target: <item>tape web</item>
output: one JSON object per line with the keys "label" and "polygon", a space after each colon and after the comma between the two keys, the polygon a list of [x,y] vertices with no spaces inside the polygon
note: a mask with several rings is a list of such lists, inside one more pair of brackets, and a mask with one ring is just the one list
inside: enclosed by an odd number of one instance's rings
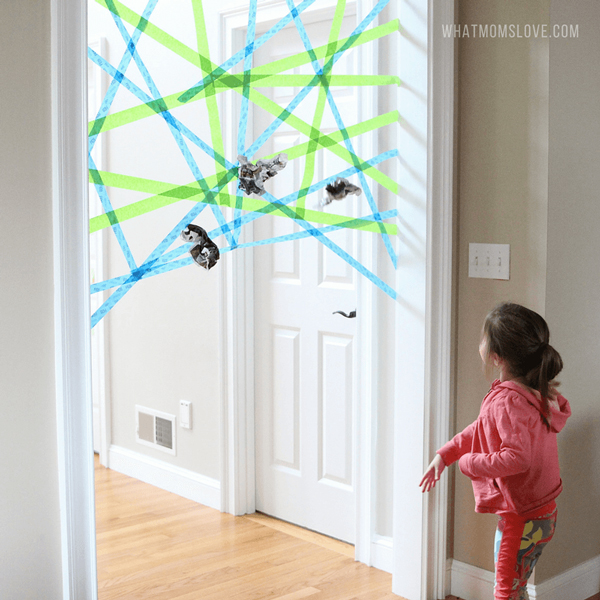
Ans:
{"label": "tape web", "polygon": [[[349,36],[339,39],[346,10],[346,0],[337,1],[326,45],[312,47],[302,16],[317,0],[286,0],[288,12],[262,35],[256,35],[257,0],[248,0],[248,23],[244,47],[220,63],[213,62],[202,0],[189,0],[196,40],[194,49],[154,22],[157,5],[168,0],[149,0],[141,14],[118,0],[95,0],[109,12],[126,48],[114,64],[90,48],[87,57],[111,78],[98,112],[89,124],[90,181],[101,202],[103,213],[90,219],[91,235],[107,228],[114,235],[129,271],[91,286],[91,294],[112,291],[92,316],[92,328],[140,281],[193,264],[188,242],[173,246],[182,230],[208,207],[217,225],[207,235],[218,242],[221,254],[241,249],[311,238],[342,259],[394,300],[398,292],[332,240],[329,234],[347,228],[380,238],[395,268],[397,259],[391,239],[397,235],[396,210],[379,211],[374,190],[377,185],[397,195],[398,185],[378,167],[398,155],[393,149],[370,158],[360,157],[353,142],[359,135],[372,134],[399,121],[396,110],[355,123],[344,123],[331,90],[339,86],[397,86],[401,82],[395,77],[369,73],[356,75],[336,72],[336,64],[352,49],[398,32],[398,21],[375,25],[376,18],[390,0],[380,0]],[[157,118],[168,129],[172,143],[168,160],[182,162],[190,176],[180,183],[98,168],[93,154],[99,136],[115,130],[138,131],[157,127]],[[288,190],[286,197],[244,195],[237,185],[238,170],[237,153],[253,160],[274,157],[254,155],[283,124],[308,140],[285,149],[289,161],[305,160],[299,190]],[[335,212],[334,204],[326,211],[307,208],[307,199],[338,178],[357,176],[367,201],[369,213],[355,219]],[[136,259],[130,245],[134,230],[121,225],[182,201],[186,205],[183,216],[166,225],[153,250]],[[179,91],[163,95],[152,62],[144,56],[149,40],[178,61],[184,60],[198,74],[191,84],[183,80]],[[295,25],[304,45],[305,51],[255,67],[255,52],[271,39],[275,42]],[[244,228],[265,215],[292,220],[300,228],[295,233],[239,243]],[[240,95],[239,119],[236,131],[236,156],[226,156],[225,129],[219,107],[219,97],[224,91]],[[347,167],[316,182],[318,152],[328,153],[346,163]],[[247,140],[253,105],[272,117],[271,124],[253,140]],[[285,108],[260,90],[284,87],[298,90]],[[334,117],[337,129],[324,134],[322,127],[326,105]],[[311,121],[304,119],[306,99],[311,93],[317,96]],[[189,111],[204,111],[203,126],[188,124]],[[289,73],[308,64],[315,74]],[[126,108],[114,108],[118,97],[127,96]],[[116,207],[111,196],[118,193],[121,203]],[[136,200],[123,203],[124,193]]]}

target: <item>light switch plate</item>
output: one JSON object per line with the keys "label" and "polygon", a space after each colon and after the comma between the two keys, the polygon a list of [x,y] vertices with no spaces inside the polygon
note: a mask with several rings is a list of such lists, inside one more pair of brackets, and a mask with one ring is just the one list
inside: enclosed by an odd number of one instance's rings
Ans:
{"label": "light switch plate", "polygon": [[510,245],[506,244],[491,244],[469,243],[469,278],[482,278],[506,280],[510,279]]}
{"label": "light switch plate", "polygon": [[192,427],[191,402],[184,400],[180,400],[180,425],[182,428],[191,429]]}

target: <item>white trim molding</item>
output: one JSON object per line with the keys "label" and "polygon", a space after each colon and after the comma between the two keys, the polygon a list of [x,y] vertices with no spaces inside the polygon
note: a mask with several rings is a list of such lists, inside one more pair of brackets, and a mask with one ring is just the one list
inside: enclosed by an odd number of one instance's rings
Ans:
{"label": "white trim molding", "polygon": [[[232,252],[222,260],[223,264],[220,270],[220,321],[221,441],[220,447],[221,469],[221,511],[236,515],[248,514],[255,511],[254,415],[254,385],[253,264],[251,252]],[[220,49],[222,61],[245,45],[244,29],[247,25],[247,6],[239,6],[220,14]],[[226,156],[237,156],[235,143],[240,103],[236,94],[230,92],[219,95],[220,111],[225,116],[223,136]],[[226,216],[229,220],[233,219],[233,209],[228,209]]]}
{"label": "white trim molding", "polygon": [[87,5],[79,0],[51,0],[52,155],[53,223],[55,298],[55,359],[59,487],[61,514],[61,536],[63,583],[63,600],[93,600],[97,599],[94,488],[94,469],[92,449],[92,412],[89,303],[87,141]]}
{"label": "white trim molding", "polygon": [[371,544],[371,566],[391,574],[393,570],[393,537],[374,535]]}
{"label": "white trim molding", "polygon": [[[378,334],[381,330],[377,308],[377,288],[364,277],[357,277],[357,309],[362,317],[357,320],[357,342],[353,368],[355,389],[353,430],[355,434],[353,459],[355,488],[355,560],[391,572],[392,547],[390,538],[376,536],[376,455],[376,430],[378,403],[378,378],[379,354]],[[356,237],[359,262],[377,274],[377,236],[360,236]],[[358,73],[378,73],[378,46],[374,42],[357,47]],[[358,91],[359,121],[364,121],[376,114],[379,94],[378,88],[361,87]],[[359,136],[356,142],[360,156],[376,156],[378,152],[378,135]],[[356,24],[362,22],[374,7],[374,0],[360,0],[353,5],[349,3],[346,14],[356,13]],[[366,199],[360,199],[358,206],[366,211]],[[375,202],[379,205],[378,188],[374,187]]]}
{"label": "white trim molding", "polygon": [[253,323],[250,312],[244,301],[253,306],[253,297],[248,290],[252,290],[253,266],[248,253],[231,252],[222,265],[220,293],[221,319],[220,331],[221,431],[220,451],[221,465],[221,511],[237,516],[255,512],[254,445],[254,430]]}
{"label": "white trim molding", "polygon": [[600,592],[600,555],[587,561],[535,586],[527,585],[531,600],[563,600],[567,598],[570,600],[586,600],[592,596]]}
{"label": "white trim molding", "polygon": [[[494,573],[456,560],[451,560],[450,575],[450,593],[461,598],[467,598],[470,600],[487,600],[493,597],[494,577]],[[575,600],[570,598],[569,600]]]}
{"label": "white trim molding", "polygon": [[[529,583],[527,587],[528,593],[531,600],[582,600],[586,600],[600,591],[600,555],[537,585]],[[450,569],[451,573],[451,594],[471,600],[487,600],[493,596],[494,573],[456,560],[452,560]]]}
{"label": "white trim molding", "polygon": [[219,510],[221,505],[220,481],[203,475],[119,446],[111,445],[109,451],[109,468],[118,472],[211,508]]}
{"label": "white trim molding", "polygon": [[[455,0],[429,0],[430,15],[428,33],[429,52],[428,69],[429,90],[428,107],[428,163],[427,284],[425,426],[424,465],[428,464],[438,448],[448,441],[451,429],[452,377],[453,286],[454,254],[453,242],[454,186],[455,173],[454,154],[455,110],[455,40],[441,35],[443,24],[453,24],[455,20]],[[448,508],[448,479],[446,476],[427,497],[427,508],[423,527],[424,545],[426,552],[424,568],[426,580],[427,597],[444,598],[448,592],[446,577],[447,514]]]}
{"label": "white trim molding", "polygon": [[398,52],[398,74],[402,82],[398,94],[398,107],[400,114],[399,220],[400,254],[396,286],[399,291],[396,314],[396,355],[397,373],[395,406],[394,493],[394,551],[393,592],[410,600],[428,600],[446,596],[446,534],[448,491],[445,477],[428,496],[421,494],[418,485],[423,471],[437,449],[447,441],[450,433],[450,409],[452,385],[451,345],[452,341],[453,280],[454,113],[454,41],[443,39],[441,23],[454,21],[454,0],[399,0],[396,7],[400,23],[400,38]]}

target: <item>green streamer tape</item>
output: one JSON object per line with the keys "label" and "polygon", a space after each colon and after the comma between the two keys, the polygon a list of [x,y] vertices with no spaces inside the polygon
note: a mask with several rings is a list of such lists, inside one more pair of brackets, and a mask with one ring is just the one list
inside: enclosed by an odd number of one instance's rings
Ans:
{"label": "green streamer tape", "polygon": [[[208,189],[213,189],[228,171],[220,170],[215,175],[205,178],[201,184],[192,183],[180,186],[162,182],[101,171],[100,174],[105,185],[118,188],[153,194],[154,196],[115,210],[109,216],[105,214],[90,219],[90,233],[94,233],[111,225],[111,219],[115,219],[119,222],[130,219],[174,203],[180,200],[187,200],[202,192],[201,187],[205,185]],[[398,111],[391,111],[357,125],[351,126],[345,131],[351,137],[367,132],[397,121],[398,117]],[[284,150],[290,160],[307,155],[311,141]],[[332,144],[338,143],[343,140],[343,133],[337,130],[319,141],[319,146],[326,142]],[[223,195],[221,206],[229,206],[229,195]],[[94,181],[95,173],[90,172],[90,181]],[[272,158],[279,153],[274,153],[264,158]],[[314,147],[309,150],[314,152],[319,148]]]}
{"label": "green streamer tape", "polygon": [[[313,181],[315,171],[316,159],[316,151],[318,147],[318,139],[311,138],[308,143],[307,154],[302,182],[301,189],[308,189]],[[327,48],[330,49],[339,36],[344,16],[346,0],[339,0],[337,4],[328,40]],[[312,126],[313,130],[320,131],[323,116],[326,103],[326,85],[330,84],[332,76],[327,76],[325,85],[319,85],[319,91]],[[297,205],[299,213],[304,219],[306,214],[305,208],[306,194],[303,194],[298,200]],[[314,60],[316,55],[313,49],[311,58]],[[334,53],[326,54],[325,58],[330,58]]]}
{"label": "green streamer tape", "polygon": [[[155,193],[153,197],[115,210],[110,214],[104,214],[90,219],[90,234],[109,226],[111,219],[117,218],[119,222],[126,220],[182,200],[201,201],[211,204],[218,204],[229,207],[235,205],[237,197],[224,192],[215,196],[217,201],[205,196],[205,191],[196,183],[179,186],[163,182],[101,171],[90,172],[90,181],[100,176],[106,186],[146,193]],[[305,219],[315,223],[352,228],[381,234],[379,223],[361,219],[352,219],[347,216],[305,209]],[[251,212],[261,212],[272,207],[272,203],[255,198],[243,196],[241,209]],[[287,217],[300,218],[297,209],[287,206],[284,213],[277,209],[275,204],[276,210],[270,214]],[[203,180],[202,187],[215,187],[224,172]],[[386,234],[397,235],[397,226],[393,224],[384,224]],[[221,204],[222,197],[226,201]],[[143,202],[143,206],[138,206]]]}
{"label": "green streamer tape", "polygon": [[[216,171],[225,166],[220,158],[225,156],[225,152],[217,100],[216,96],[213,94],[206,98],[209,118],[209,123],[211,134],[211,139],[215,153],[215,169]],[[210,53],[203,8],[202,0],[193,0],[193,8],[195,23],[199,57],[205,56],[207,65],[203,67],[203,72],[207,75],[210,62]],[[222,206],[226,201],[225,195],[220,190],[218,198]]]}

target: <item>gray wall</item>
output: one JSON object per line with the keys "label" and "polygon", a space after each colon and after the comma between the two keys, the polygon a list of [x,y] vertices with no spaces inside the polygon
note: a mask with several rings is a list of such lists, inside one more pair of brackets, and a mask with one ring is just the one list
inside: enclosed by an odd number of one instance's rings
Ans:
{"label": "gray wall", "polygon": [[[107,391],[112,413],[112,444],[215,479],[219,479],[219,290],[218,267],[209,272],[195,265],[138,282],[105,318]],[[183,159],[164,120],[156,116],[100,134],[107,159],[104,170],[177,184],[189,184],[195,178]],[[139,405],[179,417],[179,399],[192,401],[193,428],[189,430],[177,426],[177,455],[173,456],[136,442],[135,406]],[[121,224],[137,264],[141,264],[170,230],[193,206],[191,201],[181,201]],[[161,92],[166,95],[178,91],[185,81],[195,80],[197,69],[145,36],[140,40],[140,52]],[[124,42],[109,11],[95,1],[89,1],[88,34],[90,43],[105,37],[107,58],[113,64],[118,65],[125,50]],[[192,3],[176,0],[165,10],[165,4],[158,3],[152,21],[164,28],[193,24]],[[122,275],[130,271],[112,231],[104,230],[91,235],[103,236],[107,250],[106,278]],[[109,194],[113,207],[120,207],[152,195],[110,187]],[[197,103],[192,108],[195,117],[184,120],[204,139],[210,140],[205,113]],[[120,88],[111,107],[111,113],[136,104],[137,100],[129,91]],[[216,221],[208,207],[194,222],[209,230],[216,226]],[[199,152],[194,154],[203,173],[214,173],[214,164]],[[133,62],[126,73],[136,81],[142,78]],[[181,31],[188,44],[195,45],[193,29]],[[130,8],[142,13],[147,2],[128,2]],[[229,259],[225,254],[220,264]],[[223,245],[222,237],[216,243]]]}
{"label": "gray wall", "polygon": [[7,600],[54,600],[62,597],[61,562],[56,425],[56,403],[54,387],[53,284],[51,168],[50,49],[50,2],[27,2],[7,0],[2,5],[4,17],[0,21],[1,62],[0,67],[0,186],[1,192],[0,211],[2,256],[0,272],[0,407],[3,423],[2,457],[0,463],[0,533],[0,595]]}

